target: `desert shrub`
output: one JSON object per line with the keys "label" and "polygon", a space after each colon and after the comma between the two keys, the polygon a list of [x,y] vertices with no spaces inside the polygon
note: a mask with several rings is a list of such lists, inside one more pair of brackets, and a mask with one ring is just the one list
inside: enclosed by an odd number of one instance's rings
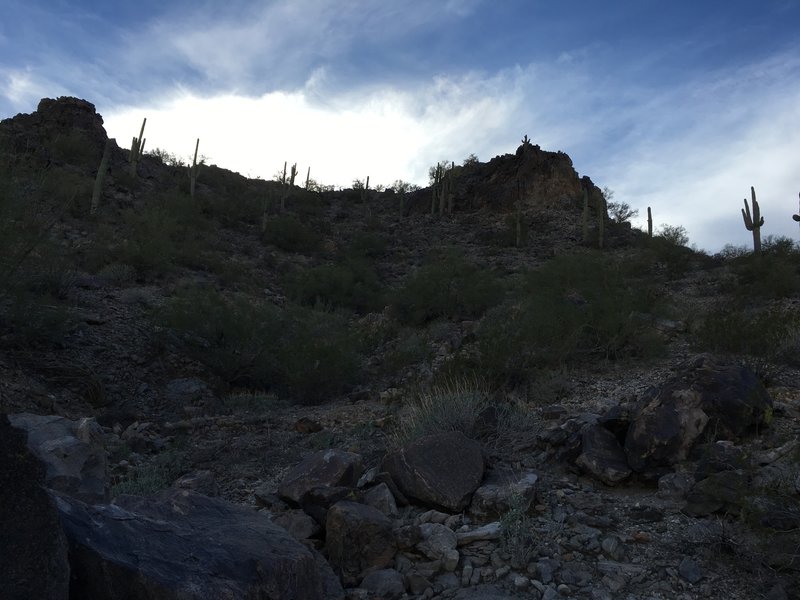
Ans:
{"label": "desert shrub", "polygon": [[281,308],[266,302],[255,302],[241,294],[225,297],[211,289],[189,288],[172,297],[156,315],[157,321],[177,334],[177,341],[194,357],[232,386],[285,393],[300,402],[318,402],[341,392],[356,381],[359,373],[360,341],[348,326],[346,319],[336,314],[297,307]]}
{"label": "desert shrub", "polygon": [[267,222],[263,237],[264,242],[290,252],[313,253],[319,249],[322,241],[320,234],[304,224],[294,216],[287,214],[271,217]]}
{"label": "desert shrub", "polygon": [[734,267],[737,278],[736,287],[733,291],[737,296],[745,298],[752,298],[775,299],[793,297],[800,293],[800,271],[796,262],[780,256],[770,255],[765,255],[760,257],[754,256],[745,259]]}
{"label": "desert shrub", "polygon": [[229,393],[222,397],[220,403],[220,409],[222,413],[237,414],[266,414],[284,405],[279,398],[274,394],[248,390],[238,390]]}
{"label": "desert shrub", "polygon": [[387,243],[384,237],[373,231],[363,231],[357,233],[353,238],[344,251],[345,256],[357,258],[375,258],[385,255],[387,248]]}
{"label": "desert shrub", "polygon": [[361,313],[365,313],[381,309],[383,305],[383,289],[373,265],[363,259],[350,259],[342,262],[305,269],[298,269],[289,276],[286,287],[289,297],[300,303],[313,306],[319,304],[351,309]]}
{"label": "desert shrub", "polygon": [[170,487],[175,480],[188,471],[184,457],[175,450],[169,450],[155,456],[146,463],[136,466],[123,476],[117,478],[113,481],[110,492],[113,499],[123,494],[146,496]]}
{"label": "desert shrub", "polygon": [[503,286],[496,274],[469,261],[460,254],[452,251],[430,260],[415,272],[408,276],[400,288],[394,291],[391,304],[393,312],[400,321],[407,324],[420,325],[439,317],[453,319],[476,318],[480,316],[503,297],[504,291]]}
{"label": "desert shrub", "polygon": [[56,161],[83,167],[97,167],[101,158],[103,148],[92,143],[86,132],[78,129],[73,129],[68,132],[59,134],[47,143],[48,148]]}
{"label": "desert shrub", "polygon": [[140,276],[170,272],[177,263],[194,265],[202,254],[206,239],[204,235],[212,225],[202,214],[198,205],[188,195],[173,191],[157,197],[138,210],[126,210],[123,214],[123,231],[121,236],[107,228],[99,230],[94,256],[90,261],[98,269],[108,263],[121,263],[133,267]]}
{"label": "desert shrub", "polygon": [[474,381],[462,379],[447,381],[428,390],[421,391],[407,404],[399,415],[398,424],[392,435],[392,441],[395,446],[401,446],[426,435],[454,431],[460,432],[469,437],[476,437],[476,426],[483,411],[491,405],[490,396],[485,387]]}
{"label": "desert shrub", "polygon": [[409,367],[423,363],[428,364],[432,357],[432,351],[423,333],[416,329],[408,327],[401,329],[385,355],[381,367],[383,372],[387,374],[397,374]]}
{"label": "desert shrub", "polygon": [[66,204],[48,209],[42,202],[42,185],[49,175],[47,170],[27,172],[22,163],[0,152],[0,336],[5,344],[20,345],[52,344],[60,342],[70,325],[68,307],[63,303],[75,283],[75,274],[67,266],[63,250],[51,238],[52,227],[64,213]]}
{"label": "desert shrub", "polygon": [[787,363],[791,364],[800,353],[800,316],[791,311],[779,309],[768,310],[743,309],[729,304],[709,312],[694,330],[695,345],[700,349],[730,355],[749,367],[767,384],[772,383],[779,378]]}
{"label": "desert shrub", "polygon": [[609,359],[656,353],[660,347],[642,315],[651,310],[655,301],[644,285],[627,283],[615,264],[598,255],[575,255],[556,258],[529,274],[519,294],[487,313],[476,331],[479,347],[479,363],[494,379],[513,382],[526,381],[533,369],[560,366],[583,358],[600,356]]}

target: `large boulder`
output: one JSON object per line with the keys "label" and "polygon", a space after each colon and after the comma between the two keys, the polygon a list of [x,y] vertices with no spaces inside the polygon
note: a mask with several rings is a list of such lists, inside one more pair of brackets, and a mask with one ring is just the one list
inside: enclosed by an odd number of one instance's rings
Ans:
{"label": "large boulder", "polygon": [[28,448],[46,465],[46,486],[57,491],[67,494],[88,503],[100,503],[108,501],[108,465],[102,430],[94,419],[86,418],[75,421],[59,416],[45,416],[23,413],[8,416],[11,425],[26,432]]}
{"label": "large boulder", "polygon": [[575,462],[582,469],[608,485],[614,485],[624,480],[631,475],[632,471],[628,465],[626,455],[614,434],[602,425],[591,425],[583,433],[581,451]]}
{"label": "large boulder", "polygon": [[480,444],[459,432],[449,432],[425,436],[387,455],[383,462],[383,468],[391,477],[404,496],[429,506],[452,512],[459,512],[469,504],[473,494],[481,483],[484,472],[484,461]]}
{"label": "large boulder", "polygon": [[328,556],[332,566],[340,573],[343,581],[347,585],[356,585],[367,571],[386,568],[392,563],[397,550],[397,544],[392,530],[393,524],[391,520],[378,510],[372,507],[351,501],[343,500],[335,504],[327,511],[326,536]]}
{"label": "large boulder", "polygon": [[709,355],[701,355],[683,364],[676,375],[650,394],[632,422],[626,436],[625,449],[630,467],[636,472],[662,475],[675,463],[685,460],[696,441],[705,433],[714,439],[735,439],[750,429],[768,421],[772,400],[763,385],[752,371],[740,365],[720,363]]}
{"label": "large boulder", "polygon": [[60,494],[56,498],[63,526],[69,540],[72,571],[71,597],[104,600],[185,600],[213,598],[249,598],[309,600],[343,598],[343,591],[331,569],[320,555],[297,541],[284,530],[256,511],[187,490],[170,489],[154,497],[120,496],[113,505],[89,505]]}
{"label": "large boulder", "polygon": [[27,448],[25,431],[10,426],[6,415],[0,415],[0,575],[0,597],[7,600],[21,600],[31,598],[54,600],[69,598],[69,568],[66,539],[61,528],[55,505],[43,487],[45,476],[45,467]]}
{"label": "large boulder", "polygon": [[306,494],[319,487],[355,487],[363,472],[363,463],[360,455],[337,449],[327,449],[309,455],[288,472],[281,483],[278,490],[279,496],[296,504],[301,504]]}

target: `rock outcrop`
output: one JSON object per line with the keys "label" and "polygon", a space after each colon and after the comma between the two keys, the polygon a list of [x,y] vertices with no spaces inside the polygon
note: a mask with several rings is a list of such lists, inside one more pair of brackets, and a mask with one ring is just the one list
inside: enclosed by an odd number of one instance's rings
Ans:
{"label": "rock outcrop", "polygon": [[11,426],[5,415],[0,415],[0,575],[0,596],[5,600],[21,600],[32,598],[55,600],[68,598],[70,569],[67,554],[67,543],[59,522],[58,513],[52,500],[43,486],[45,479],[45,466],[28,449],[25,431]]}
{"label": "rock outcrop", "polygon": [[24,413],[8,416],[11,425],[27,433],[27,444],[31,451],[46,465],[46,486],[72,496],[88,503],[101,503],[108,500],[108,466],[101,428],[94,419],[86,418],[75,421],[57,416],[44,416]]}
{"label": "rock outcrop", "polygon": [[321,556],[298,542],[284,530],[256,511],[189,491],[172,489],[152,498],[120,496],[113,505],[89,505],[63,495],[56,495],[59,513],[69,542],[72,571],[71,597],[113,600],[138,598],[159,599],[251,598],[313,600],[343,598],[343,592],[334,574]]}

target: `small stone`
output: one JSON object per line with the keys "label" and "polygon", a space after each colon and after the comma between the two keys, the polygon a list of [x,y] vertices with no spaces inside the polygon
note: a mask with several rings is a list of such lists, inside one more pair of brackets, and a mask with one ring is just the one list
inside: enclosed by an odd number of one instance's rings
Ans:
{"label": "small stone", "polygon": [[698,583],[704,576],[698,564],[691,557],[684,557],[679,566],[678,569],[679,574],[688,582],[694,584]]}
{"label": "small stone", "polygon": [[462,570],[461,584],[465,587],[469,585],[470,583],[474,568],[469,560],[467,559]]}
{"label": "small stone", "polygon": [[557,586],[557,593],[563,596],[567,596],[571,593],[571,589],[568,585],[564,584],[561,584]]}
{"label": "small stone", "polygon": [[542,600],[555,600],[559,597],[559,593],[554,586],[548,586],[543,593]]}
{"label": "small stone", "polygon": [[510,566],[507,565],[496,569],[495,574],[495,578],[497,579],[501,579],[505,577],[511,570]]}
{"label": "small stone", "polygon": [[604,554],[608,557],[614,560],[620,560],[622,553],[622,547],[620,539],[616,536],[606,536],[602,541],[601,546]]}
{"label": "small stone", "polygon": [[513,584],[516,590],[521,590],[525,589],[530,585],[530,581],[527,577],[520,575],[515,575],[513,579]]}

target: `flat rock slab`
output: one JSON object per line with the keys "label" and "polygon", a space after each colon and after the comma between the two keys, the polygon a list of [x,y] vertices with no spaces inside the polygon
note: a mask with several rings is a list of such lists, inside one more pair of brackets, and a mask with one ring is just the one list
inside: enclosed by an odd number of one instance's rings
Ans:
{"label": "flat rock slab", "polygon": [[343,598],[342,588],[329,566],[320,555],[298,542],[284,530],[256,511],[190,491],[172,489],[152,498],[121,495],[113,505],[88,505],[63,495],[56,495],[57,506],[69,542],[72,571],[71,596],[99,600],[186,600],[214,598],[249,598],[310,600]]}

